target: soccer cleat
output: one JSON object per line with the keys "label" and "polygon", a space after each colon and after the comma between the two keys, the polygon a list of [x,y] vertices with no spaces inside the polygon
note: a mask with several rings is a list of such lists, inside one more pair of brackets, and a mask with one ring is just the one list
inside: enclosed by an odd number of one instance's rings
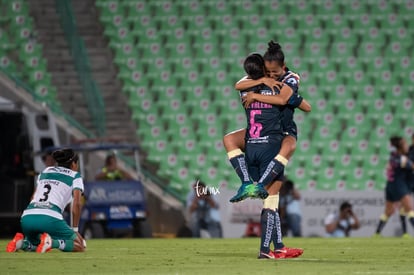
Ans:
{"label": "soccer cleat", "polygon": [[231,198],[230,201],[232,203],[241,201],[249,197],[252,197],[255,193],[256,186],[255,185],[250,183],[251,184],[242,184],[238,190],[236,195]]}
{"label": "soccer cleat", "polygon": [[253,192],[249,197],[254,198],[266,199],[268,196],[268,192],[267,192],[262,184],[257,184],[254,189]]}
{"label": "soccer cleat", "polygon": [[258,258],[259,259],[276,259],[275,253],[274,252],[270,250],[269,253],[267,253],[260,251]]}
{"label": "soccer cleat", "polygon": [[15,252],[21,248],[23,244],[24,235],[21,233],[16,233],[13,239],[8,243],[6,248],[6,252]]}
{"label": "soccer cleat", "polygon": [[50,251],[52,247],[52,240],[49,234],[45,233],[43,233],[40,238],[41,242],[40,243],[37,247],[36,252],[39,253],[44,253]]}
{"label": "soccer cleat", "polygon": [[274,254],[276,259],[293,258],[295,258],[301,256],[303,253],[303,249],[297,248],[292,248],[284,247],[280,249],[275,249]]}

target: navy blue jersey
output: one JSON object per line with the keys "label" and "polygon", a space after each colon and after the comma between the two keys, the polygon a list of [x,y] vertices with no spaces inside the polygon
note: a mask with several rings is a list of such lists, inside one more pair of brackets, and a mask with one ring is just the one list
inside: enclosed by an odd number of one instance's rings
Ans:
{"label": "navy blue jersey", "polygon": [[[294,121],[294,108],[288,105],[284,105],[281,110],[282,114],[282,125],[283,131],[286,135],[290,135],[295,137],[296,139],[297,135],[297,127]],[[292,89],[293,93],[298,93],[299,86],[299,79],[297,75],[291,71],[288,71],[277,80],[281,82],[282,82],[289,86]]]}
{"label": "navy blue jersey", "polygon": [[[274,139],[278,136],[282,134],[281,115],[281,108],[278,106],[260,102],[256,101],[251,104],[246,110],[245,108],[247,121],[246,138],[246,143],[268,143],[270,139]],[[264,95],[273,95],[274,93],[270,88],[262,84],[246,90],[240,92],[241,96],[250,91]]]}
{"label": "navy blue jersey", "polygon": [[405,156],[401,155],[396,152],[392,152],[389,159],[387,167],[387,182],[393,183],[396,182],[405,182],[406,184],[407,176],[407,175],[411,174],[413,170],[411,166],[401,167],[401,165],[403,158],[408,158]]}
{"label": "navy blue jersey", "polygon": [[[414,191],[414,171],[408,174],[408,176],[407,181],[411,190]],[[413,162],[414,162],[414,145],[411,145],[409,148],[407,157]]]}

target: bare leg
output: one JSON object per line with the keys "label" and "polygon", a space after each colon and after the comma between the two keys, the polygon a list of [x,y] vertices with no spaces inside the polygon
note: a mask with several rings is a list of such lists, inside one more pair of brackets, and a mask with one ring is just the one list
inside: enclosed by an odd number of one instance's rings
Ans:
{"label": "bare leg", "polygon": [[292,136],[288,135],[283,139],[281,147],[279,154],[289,160],[290,160],[294,153],[296,149],[296,145],[297,143],[296,139]]}
{"label": "bare leg", "polygon": [[239,149],[244,152],[245,146],[245,142],[244,138],[245,138],[246,129],[243,128],[229,133],[224,136],[223,139],[223,144],[225,148],[227,153],[232,152],[230,151],[235,150]]}

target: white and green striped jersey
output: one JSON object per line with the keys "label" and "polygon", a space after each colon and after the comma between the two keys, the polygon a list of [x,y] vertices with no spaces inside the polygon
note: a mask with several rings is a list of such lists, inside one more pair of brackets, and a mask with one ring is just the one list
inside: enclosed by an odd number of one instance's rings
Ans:
{"label": "white and green striped jersey", "polygon": [[32,200],[22,215],[39,214],[48,215],[57,218],[62,219],[62,213],[67,204],[71,202],[73,190],[78,189],[83,192],[84,186],[80,173],[64,167],[47,167],[39,176],[37,182],[35,192]]}

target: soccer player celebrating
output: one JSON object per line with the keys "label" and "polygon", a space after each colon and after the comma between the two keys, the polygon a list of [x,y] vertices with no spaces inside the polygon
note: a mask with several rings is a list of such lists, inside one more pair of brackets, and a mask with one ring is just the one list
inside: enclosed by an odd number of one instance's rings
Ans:
{"label": "soccer player celebrating", "polygon": [[414,163],[406,156],[408,149],[405,139],[399,136],[394,136],[390,138],[390,143],[394,150],[391,152],[387,167],[387,182],[385,190],[385,199],[386,197],[385,211],[381,216],[376,231],[376,235],[379,235],[384,227],[390,216],[394,213],[396,204],[400,203],[405,212],[411,225],[414,227],[414,213],[412,199],[407,181],[410,175],[414,170]]}
{"label": "soccer player celebrating", "polygon": [[[72,149],[61,149],[53,152],[52,156],[57,163],[57,167],[53,166],[48,167],[39,175],[34,193],[31,201],[23,213],[21,219],[21,226],[23,233],[16,233],[12,241],[9,242],[6,248],[6,252],[15,252],[18,250],[31,251],[35,251],[39,253],[44,253],[54,248],[67,252],[81,252],[85,251],[84,240],[78,232],[78,228],[81,211],[81,198],[84,187],[82,178],[78,170],[78,157]],[[73,198],[72,216],[73,214],[73,228],[69,227],[63,218],[62,213],[66,205],[68,205]]]}
{"label": "soccer player celebrating", "polygon": [[256,188],[252,187],[253,183],[249,176],[245,165],[244,152],[244,137],[247,129],[241,129],[230,133],[224,136],[223,143],[226,149],[229,160],[242,182],[242,184],[235,196],[230,199],[230,202],[237,202],[243,200],[248,197],[263,197],[263,187],[272,182],[277,176],[282,174],[289,158],[292,156],[296,147],[297,131],[296,125],[293,119],[294,108],[297,107],[306,112],[310,112],[311,108],[310,104],[298,95],[299,76],[286,68],[284,58],[284,54],[281,48],[280,44],[270,41],[268,49],[263,58],[266,72],[269,77],[264,76],[254,80],[250,77],[244,77],[234,86],[239,90],[244,90],[262,84],[272,87],[280,85],[280,82],[287,84],[282,88],[286,90],[291,90],[292,95],[288,101],[283,101],[279,95],[263,95],[255,93],[247,93],[244,97],[245,107],[255,101],[272,104],[281,105],[289,104],[283,107],[282,116],[283,117],[282,124],[284,136],[280,152],[270,162],[266,171],[260,179]]}
{"label": "soccer player celebrating", "polygon": [[[269,163],[279,151],[283,136],[281,109],[279,106],[260,102],[255,102],[245,107],[248,125],[246,131],[246,143],[245,148],[247,169],[250,177],[256,181],[265,174]],[[300,256],[304,250],[298,249],[286,248],[282,241],[280,226],[280,220],[277,212],[278,204],[278,194],[281,184],[280,177],[284,176],[280,174],[277,181],[266,186],[255,185],[251,185],[253,189],[258,188],[266,188],[269,193],[266,192],[263,207],[261,214],[261,241],[259,258],[290,258]],[[263,65],[263,58],[258,54],[252,54],[247,57],[244,64],[245,72],[253,79],[264,76]],[[274,87],[280,94],[281,101],[286,103],[293,92],[289,89],[284,89],[285,85],[281,83]],[[275,92],[270,88],[265,85],[259,85],[250,89],[259,94],[264,95],[271,95]],[[272,241],[275,247],[274,252],[269,248]],[[263,194],[260,189],[252,191],[258,194]],[[242,96],[248,91],[241,91]]]}

